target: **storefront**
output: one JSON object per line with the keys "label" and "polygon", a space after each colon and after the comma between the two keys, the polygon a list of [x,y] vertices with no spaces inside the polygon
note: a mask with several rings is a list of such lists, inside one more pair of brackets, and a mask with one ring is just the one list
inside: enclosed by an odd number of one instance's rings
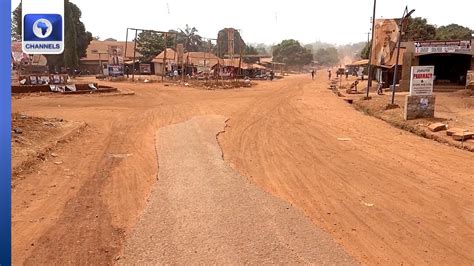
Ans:
{"label": "storefront", "polygon": [[442,87],[447,88],[464,87],[466,83],[467,72],[474,69],[474,61],[473,57],[474,51],[472,45],[474,41],[427,41],[423,42],[408,42],[403,44],[406,48],[402,73],[401,89],[406,91],[409,87],[410,74],[411,66],[435,66],[435,90]]}

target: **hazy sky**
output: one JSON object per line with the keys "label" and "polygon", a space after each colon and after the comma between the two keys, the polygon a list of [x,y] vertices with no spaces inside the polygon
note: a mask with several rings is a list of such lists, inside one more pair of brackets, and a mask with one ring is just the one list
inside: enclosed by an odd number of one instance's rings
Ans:
{"label": "hazy sky", "polygon": [[[318,40],[338,44],[352,43],[367,40],[367,33],[370,28],[373,0],[328,0],[324,1],[308,0],[293,0],[289,1],[279,0],[201,1],[182,0],[178,1],[166,0],[143,0],[121,1],[101,0],[97,1],[85,0],[71,0],[82,9],[82,20],[94,36],[99,36],[103,39],[111,37],[120,40],[125,40],[126,27],[133,27],[166,31],[170,29],[183,28],[188,24],[197,28],[201,36],[205,37],[216,38],[218,30],[227,27],[233,27],[241,30],[242,38],[249,43],[263,43],[272,44],[288,38],[296,39],[304,43],[309,43]],[[447,1],[429,0],[379,0],[377,4],[377,12],[376,17],[393,18],[401,16],[406,5],[411,9],[417,9],[413,15],[428,18],[429,22],[436,25],[444,25],[452,23],[460,24],[474,29],[474,20],[473,16],[474,0],[451,0]],[[12,10],[16,7],[21,0],[12,0]]]}

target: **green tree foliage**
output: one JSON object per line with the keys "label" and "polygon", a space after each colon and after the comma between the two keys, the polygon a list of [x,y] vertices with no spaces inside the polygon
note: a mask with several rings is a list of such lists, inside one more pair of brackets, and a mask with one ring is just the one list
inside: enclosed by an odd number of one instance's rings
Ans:
{"label": "green tree foliage", "polygon": [[225,28],[218,32],[217,44],[214,50],[214,52],[218,57],[223,58],[225,54],[228,54],[228,31],[229,29],[233,29],[234,31],[234,54],[238,56],[239,53],[244,51],[246,45],[241,36],[239,32],[240,31],[238,31],[232,28]]}
{"label": "green tree foliage", "polygon": [[315,60],[319,62],[319,64],[327,66],[332,66],[338,64],[340,61],[339,54],[337,49],[333,47],[328,47],[330,48],[323,48],[318,50],[315,55]]}
{"label": "green tree foliage", "polygon": [[[86,30],[82,21],[80,20],[82,15],[80,8],[73,3],[65,0],[65,27],[64,31],[65,47],[63,54],[59,55],[46,55],[50,67],[58,66],[59,67],[63,66],[73,68],[78,66],[80,57],[86,57],[86,50],[93,38],[91,33]],[[22,29],[22,9],[21,2],[13,12],[12,25],[12,33],[20,39],[21,39]]]}
{"label": "green tree foliage", "polygon": [[179,29],[179,34],[177,38],[178,42],[183,44],[185,51],[190,52],[195,52],[200,51],[203,46],[203,43],[202,38],[198,33],[197,35],[198,30],[194,27],[190,27],[187,23],[186,26],[183,31],[183,29]]}
{"label": "green tree foliage", "polygon": [[410,17],[407,22],[407,26],[404,30],[405,34],[402,38],[403,41],[422,41],[431,40],[435,39],[436,33],[436,27],[428,23],[427,19],[419,17],[413,18]]}
{"label": "green tree foliage", "polygon": [[[137,51],[142,55],[141,58],[142,61],[147,62],[151,61],[155,57],[162,52],[165,48],[164,34],[152,32],[153,31],[143,31],[138,34],[137,40]],[[174,35],[170,34],[167,39],[167,44],[166,42],[168,48],[175,48],[175,39]]]}
{"label": "green tree foliage", "polygon": [[[73,13],[78,11],[72,6],[74,5],[78,9],[75,5],[66,0],[65,5],[65,14],[64,12],[65,25],[68,25],[64,32],[65,36],[64,37],[65,41],[64,52],[64,65],[70,67],[74,67],[78,66],[79,62],[79,55],[77,51],[79,49],[77,39],[75,20],[77,16],[82,15]],[[86,53],[84,50],[84,55]]]}
{"label": "green tree foliage", "polygon": [[306,65],[311,63],[313,59],[312,51],[302,46],[298,41],[291,39],[287,40],[284,40],[279,44],[273,47],[273,61],[278,62],[284,63],[290,66],[301,66]]}
{"label": "green tree foliage", "polygon": [[473,32],[470,28],[461,26],[462,25],[455,24],[451,24],[446,26],[442,26],[436,29],[436,39],[439,40],[471,40]]}
{"label": "green tree foliage", "polygon": [[370,48],[370,44],[368,43],[366,43],[366,44],[360,52],[360,58],[365,59],[369,59]]}
{"label": "green tree foliage", "polygon": [[427,19],[418,17],[416,18],[409,18],[408,23],[407,29],[404,31],[406,32],[403,38],[404,41],[415,41],[438,40],[471,40],[473,31],[469,28],[456,24],[452,24],[436,28],[435,26],[428,23]]}

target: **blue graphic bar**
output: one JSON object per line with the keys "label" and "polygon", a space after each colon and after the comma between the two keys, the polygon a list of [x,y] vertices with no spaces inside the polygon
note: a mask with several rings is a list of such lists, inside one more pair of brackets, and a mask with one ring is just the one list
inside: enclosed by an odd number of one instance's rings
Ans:
{"label": "blue graphic bar", "polygon": [[0,265],[11,265],[11,83],[11,47],[10,38],[11,34],[10,30],[11,24],[11,0],[0,0],[0,66],[0,157]]}

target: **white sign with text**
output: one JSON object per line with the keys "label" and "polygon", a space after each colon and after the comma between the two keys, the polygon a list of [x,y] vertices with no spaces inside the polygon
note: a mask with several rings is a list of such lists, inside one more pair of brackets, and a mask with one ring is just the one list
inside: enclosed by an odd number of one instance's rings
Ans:
{"label": "white sign with text", "polygon": [[410,96],[429,96],[433,94],[434,76],[434,66],[414,66],[411,68],[410,91]]}

